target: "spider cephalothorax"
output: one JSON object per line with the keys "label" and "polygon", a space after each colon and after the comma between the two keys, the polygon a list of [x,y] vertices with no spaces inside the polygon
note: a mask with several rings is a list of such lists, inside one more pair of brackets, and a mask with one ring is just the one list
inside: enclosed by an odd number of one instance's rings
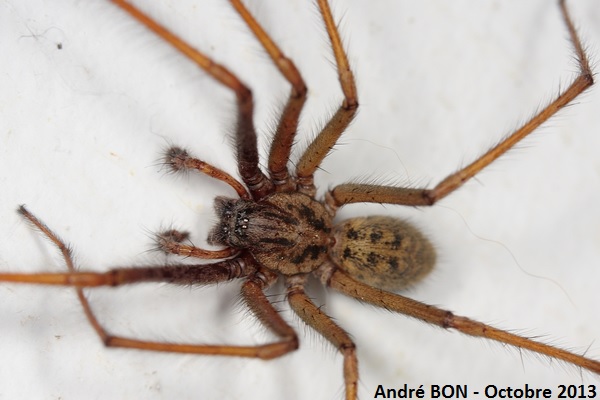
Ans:
{"label": "spider cephalothorax", "polygon": [[332,216],[321,203],[302,193],[274,193],[257,202],[249,200],[217,197],[215,201],[215,208],[220,220],[209,235],[208,241],[212,244],[229,246],[240,249],[248,249],[257,262],[269,269],[288,275],[312,272],[324,263],[331,243]]}

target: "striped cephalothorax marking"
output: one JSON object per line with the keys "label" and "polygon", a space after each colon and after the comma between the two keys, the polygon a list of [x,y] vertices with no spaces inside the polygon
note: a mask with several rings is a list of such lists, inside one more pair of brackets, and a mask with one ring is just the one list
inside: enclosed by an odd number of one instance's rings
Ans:
{"label": "striped cephalothorax marking", "polygon": [[327,261],[327,254],[331,244],[332,216],[321,203],[302,193],[274,193],[257,202],[240,199],[233,199],[218,197],[215,201],[215,208],[220,220],[210,234],[208,240],[211,244],[228,246],[239,249],[248,249],[256,261],[269,269],[288,276],[314,271]]}

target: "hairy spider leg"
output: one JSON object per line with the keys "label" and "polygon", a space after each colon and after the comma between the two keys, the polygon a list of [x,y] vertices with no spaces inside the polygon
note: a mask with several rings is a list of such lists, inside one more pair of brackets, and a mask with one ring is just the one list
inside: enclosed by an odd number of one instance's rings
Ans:
{"label": "hairy spider leg", "polygon": [[293,178],[291,177],[287,166],[298,125],[298,120],[306,100],[307,88],[303,79],[292,60],[286,57],[270,37],[239,0],[230,0],[231,3],[267,52],[275,65],[283,76],[292,86],[290,94],[281,116],[271,145],[268,162],[268,170],[276,191],[287,191],[294,190],[296,186]]}
{"label": "hairy spider leg", "polygon": [[338,75],[344,97],[343,103],[319,134],[309,146],[299,160],[296,169],[298,184],[298,190],[314,197],[316,191],[314,183],[314,173],[324,159],[351,122],[356,114],[359,105],[355,81],[335,23],[327,0],[318,0],[319,9],[324,21],[328,36],[329,36],[337,67]]}
{"label": "hairy spider leg", "polygon": [[451,312],[397,294],[374,288],[353,279],[343,272],[335,267],[321,269],[321,279],[325,285],[360,301],[403,314],[446,329],[452,328],[467,335],[485,338],[514,346],[519,349],[526,349],[556,359],[562,360],[600,375],[600,362],[565,350],[499,329],[465,317],[456,315]]}
{"label": "hairy spider leg", "polygon": [[408,188],[367,184],[346,183],[337,186],[327,194],[327,202],[333,209],[346,204],[361,202],[368,202],[417,206],[431,206],[457,189],[491,163],[512,148],[520,141],[536,129],[556,113],[571,102],[594,83],[593,74],[587,57],[570,16],[564,0],[559,0],[561,12],[569,33],[570,40],[574,48],[579,68],[579,73],[572,83],[549,104],[518,129],[467,166],[448,176],[431,189],[415,188]]}
{"label": "hairy spider leg", "polygon": [[[75,288],[86,317],[106,347],[117,347],[166,352],[214,355],[246,357],[266,359],[276,358],[298,348],[298,338],[293,329],[287,324],[268,300],[263,291],[275,282],[277,278],[275,274],[258,266],[252,257],[246,253],[232,259],[211,264],[191,265],[175,265],[135,268],[115,268],[104,273],[80,272],[76,270],[69,247],[51,230],[22,205],[18,212],[25,218],[61,251],[69,272],[61,273],[35,273],[31,274],[7,273],[0,273],[0,281],[31,284],[70,286]],[[253,346],[188,344],[148,341],[112,335],[99,323],[83,291],[84,287],[115,286],[144,282],[159,282],[188,285],[204,285],[228,281],[239,278],[246,278],[241,289],[242,298],[256,317],[281,340],[275,342]]]}

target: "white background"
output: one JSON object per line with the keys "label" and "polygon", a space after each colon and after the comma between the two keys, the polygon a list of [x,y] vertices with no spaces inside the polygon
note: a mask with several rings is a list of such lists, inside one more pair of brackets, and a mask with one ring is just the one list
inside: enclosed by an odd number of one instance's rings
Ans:
{"label": "white background", "polygon": [[[191,230],[194,242],[201,246],[213,222],[212,197],[233,194],[227,186],[199,176],[175,177],[159,170],[160,151],[173,142],[235,175],[236,167],[227,136],[235,113],[233,96],[107,1],[4,1],[0,3],[0,267],[3,271],[60,271],[65,269],[55,250],[17,216],[15,208],[23,203],[73,246],[81,269],[103,271],[115,266],[159,264],[167,258],[152,251],[151,233],[170,226]],[[337,0],[334,9],[357,77],[361,107],[358,117],[315,178],[321,190],[356,177],[432,185],[498,141],[570,82],[576,69],[556,4],[546,1],[414,2]],[[513,151],[431,210],[353,204],[338,215],[386,214],[409,218],[431,236],[439,251],[440,262],[432,276],[408,295],[464,315],[567,347],[600,359],[597,285],[600,279],[600,161],[599,91],[595,88]],[[105,349],[84,319],[73,290],[4,284],[0,286],[0,398],[130,398],[327,399],[343,397],[341,358],[333,348],[288,313],[284,315],[301,334],[301,350],[273,362]],[[591,374],[487,341],[444,331],[313,288],[312,295],[354,338],[359,348],[361,398],[371,398],[378,385],[470,384],[473,391],[491,384],[518,387],[527,384],[555,389],[558,384],[600,383]],[[213,288],[195,289],[147,285],[115,290],[96,290],[90,296],[94,308],[111,331],[143,338],[206,343],[262,343],[271,337],[236,303],[236,283]],[[145,7],[152,15],[238,74],[254,90],[261,151],[264,155],[275,116],[289,89],[226,1],[159,1]],[[321,23],[314,5],[292,1],[247,1],[284,51],[295,60],[310,89],[294,159],[342,98]],[[600,53],[600,7],[592,0],[572,2],[572,13],[595,60]]]}

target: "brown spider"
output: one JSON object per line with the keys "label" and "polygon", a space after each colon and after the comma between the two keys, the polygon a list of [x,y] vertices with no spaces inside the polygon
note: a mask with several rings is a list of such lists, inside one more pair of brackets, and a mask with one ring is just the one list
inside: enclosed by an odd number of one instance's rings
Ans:
{"label": "brown spider", "polygon": [[[40,280],[40,283],[44,283],[44,282]],[[313,254],[309,252],[311,255]],[[47,283],[46,281],[45,283]],[[218,236],[218,235],[217,234],[217,236]],[[218,239],[218,238],[217,237],[217,239]],[[313,250],[314,250],[314,249],[313,248]],[[311,249],[311,251],[312,251],[312,250]],[[314,254],[314,251],[313,252]]]}

